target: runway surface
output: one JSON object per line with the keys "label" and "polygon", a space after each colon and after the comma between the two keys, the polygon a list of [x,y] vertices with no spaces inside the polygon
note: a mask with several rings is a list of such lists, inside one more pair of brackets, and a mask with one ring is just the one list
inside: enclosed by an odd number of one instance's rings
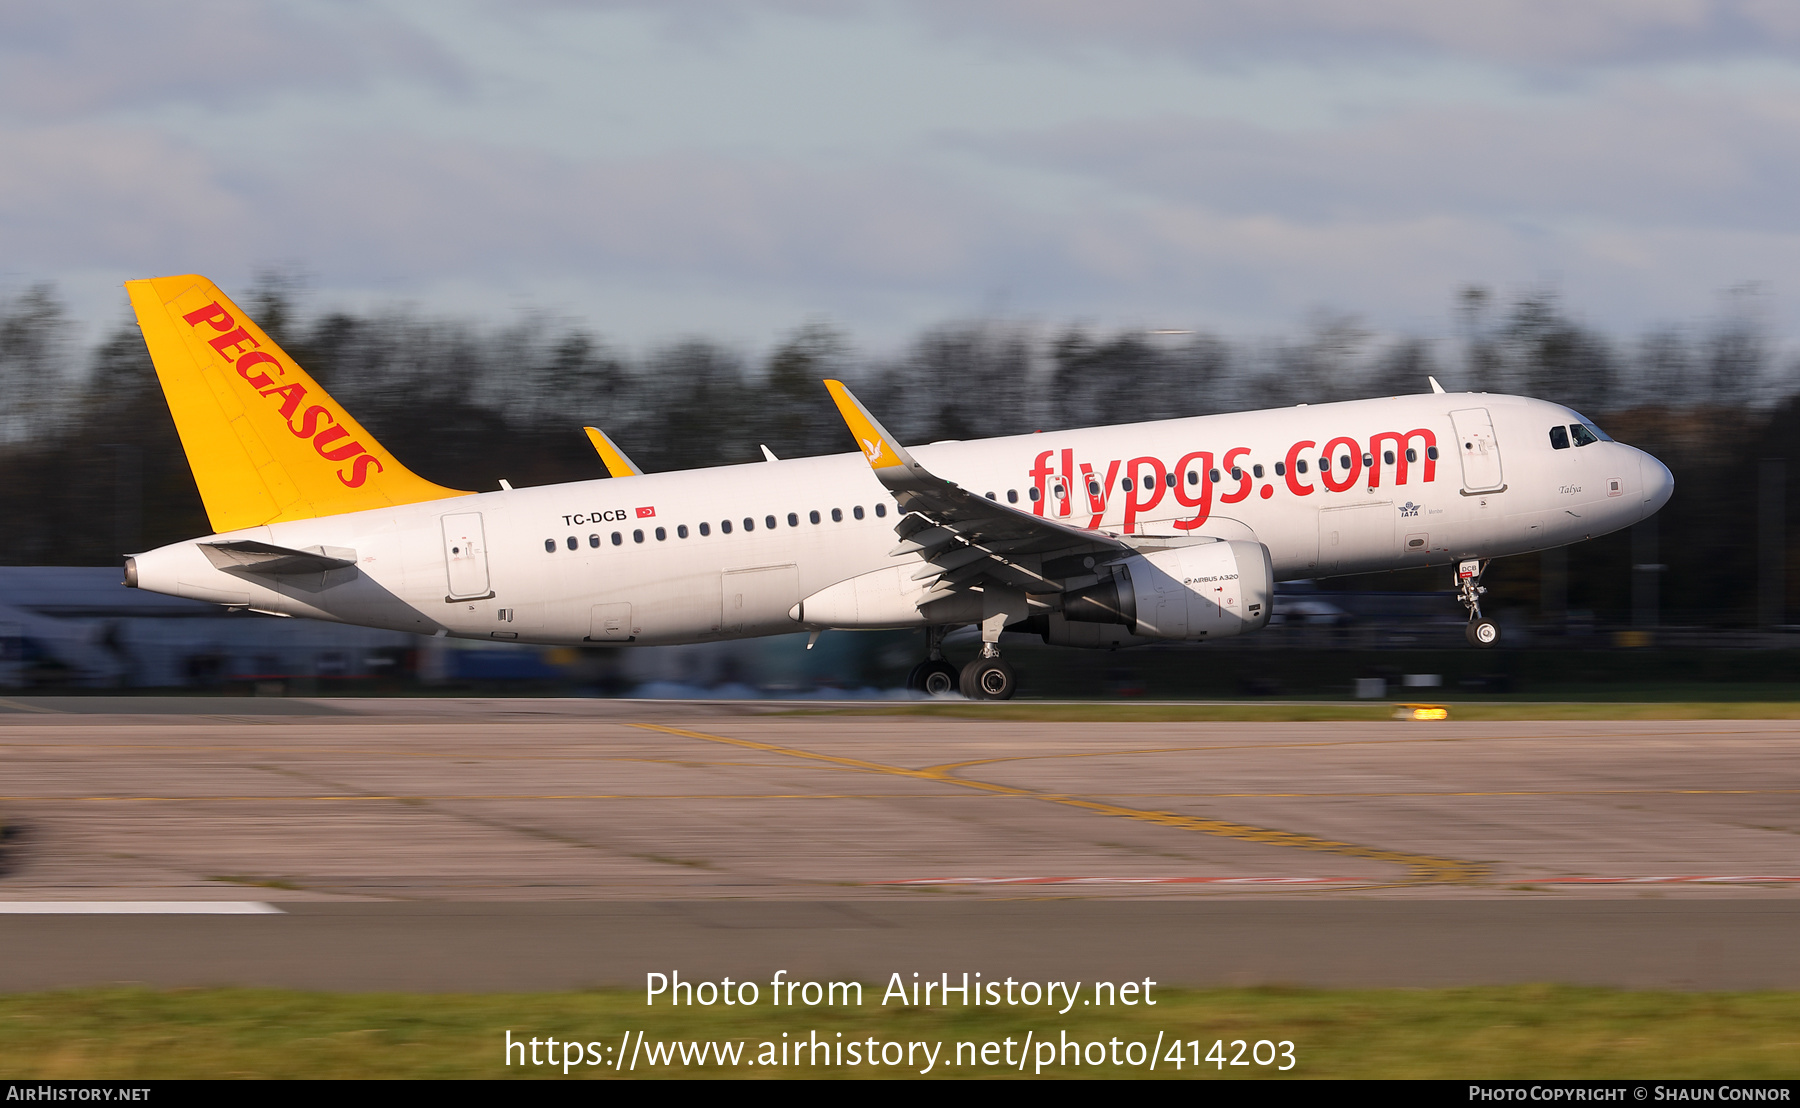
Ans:
{"label": "runway surface", "polygon": [[114,980],[415,988],[533,988],[633,982],[653,963],[747,974],[775,966],[861,976],[911,969],[1140,972],[1189,983],[1435,984],[1538,980],[1686,987],[1800,987],[1800,958],[1791,949],[1800,900],[1800,726],[1790,721],[1479,723],[1041,723],[784,713],[782,705],[519,700],[335,701],[130,698],[0,699],[0,908],[5,901],[269,901],[285,916],[0,916],[0,943],[33,956],[0,960],[0,989]]}

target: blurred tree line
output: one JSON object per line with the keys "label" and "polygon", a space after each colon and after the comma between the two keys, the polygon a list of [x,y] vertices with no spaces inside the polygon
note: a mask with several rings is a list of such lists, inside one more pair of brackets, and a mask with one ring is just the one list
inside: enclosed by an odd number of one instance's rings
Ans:
{"label": "blurred tree line", "polygon": [[[1630,342],[1603,335],[1579,323],[1551,293],[1531,293],[1506,302],[1477,287],[1455,299],[1459,335],[1451,342],[1373,336],[1352,318],[1320,312],[1292,336],[1243,343],[1204,333],[1052,331],[1008,323],[970,322],[932,328],[891,357],[860,356],[842,334],[820,324],[800,328],[760,361],[704,338],[677,341],[632,358],[576,324],[536,314],[490,329],[402,310],[304,315],[295,281],[272,275],[239,303],[401,460],[430,480],[471,491],[604,477],[580,427],[599,425],[650,472],[760,460],[760,444],[787,458],[853,449],[820,379],[841,376],[907,442],[927,442],[1424,391],[1430,373],[1451,389],[1521,393],[1566,403],[1665,461],[1676,475],[1676,497],[1658,518],[1661,607],[1668,621],[1747,625],[1757,616],[1759,467],[1800,441],[1800,375],[1778,361],[1758,316],[1756,289],[1736,289],[1711,324],[1661,328]],[[115,565],[121,556],[210,530],[136,323],[125,323],[85,351],[71,342],[72,320],[50,285],[0,299],[0,564]],[[1508,559],[1490,579],[1499,602],[1530,610],[1554,603],[1622,623],[1632,607],[1633,551],[1626,535],[1575,546],[1552,587],[1537,558]],[[1360,579],[1365,588],[1445,588],[1444,570]],[[1800,479],[1784,489],[1785,520],[1800,522]],[[1790,571],[1799,552],[1781,543]]]}

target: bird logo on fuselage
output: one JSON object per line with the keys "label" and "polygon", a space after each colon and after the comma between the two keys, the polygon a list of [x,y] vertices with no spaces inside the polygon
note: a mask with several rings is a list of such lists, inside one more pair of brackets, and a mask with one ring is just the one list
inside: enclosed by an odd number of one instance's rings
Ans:
{"label": "bird logo on fuselage", "polygon": [[875,462],[881,456],[883,445],[882,440],[874,440],[862,439],[865,452],[870,462]]}

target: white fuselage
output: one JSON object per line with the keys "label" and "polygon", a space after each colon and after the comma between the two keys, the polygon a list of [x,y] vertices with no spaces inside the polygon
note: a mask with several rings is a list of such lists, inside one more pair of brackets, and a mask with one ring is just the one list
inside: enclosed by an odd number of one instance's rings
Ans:
{"label": "white fuselage", "polygon": [[[903,567],[892,579],[907,582],[918,556],[894,557],[896,506],[860,454],[848,454],[509,490],[269,525],[164,547],[134,558],[138,587],[270,612],[410,631],[544,643],[705,641],[805,630],[790,614],[807,597],[848,579]],[[912,455],[934,474],[1006,504],[1076,526],[1122,535],[1215,536],[1263,543],[1279,580],[1378,571],[1516,554],[1582,541],[1635,523],[1660,509],[1673,488],[1667,469],[1645,452],[1609,440],[1554,449],[1549,431],[1580,421],[1569,409],[1543,401],[1487,394],[1425,394],[916,447]],[[212,565],[199,542],[250,538],[290,548],[355,551],[356,568],[279,579]],[[902,607],[870,626],[923,625]]]}

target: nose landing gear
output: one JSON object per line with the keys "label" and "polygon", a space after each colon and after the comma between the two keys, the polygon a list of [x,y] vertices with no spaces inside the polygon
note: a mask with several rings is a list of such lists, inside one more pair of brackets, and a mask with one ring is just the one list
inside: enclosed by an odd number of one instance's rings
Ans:
{"label": "nose landing gear", "polygon": [[1458,598],[1468,611],[1470,617],[1464,634],[1471,646],[1486,648],[1496,645],[1500,638],[1500,628],[1496,622],[1481,615],[1479,599],[1487,590],[1479,585],[1479,580],[1487,564],[1477,559],[1468,559],[1459,563],[1457,570],[1457,584]]}

